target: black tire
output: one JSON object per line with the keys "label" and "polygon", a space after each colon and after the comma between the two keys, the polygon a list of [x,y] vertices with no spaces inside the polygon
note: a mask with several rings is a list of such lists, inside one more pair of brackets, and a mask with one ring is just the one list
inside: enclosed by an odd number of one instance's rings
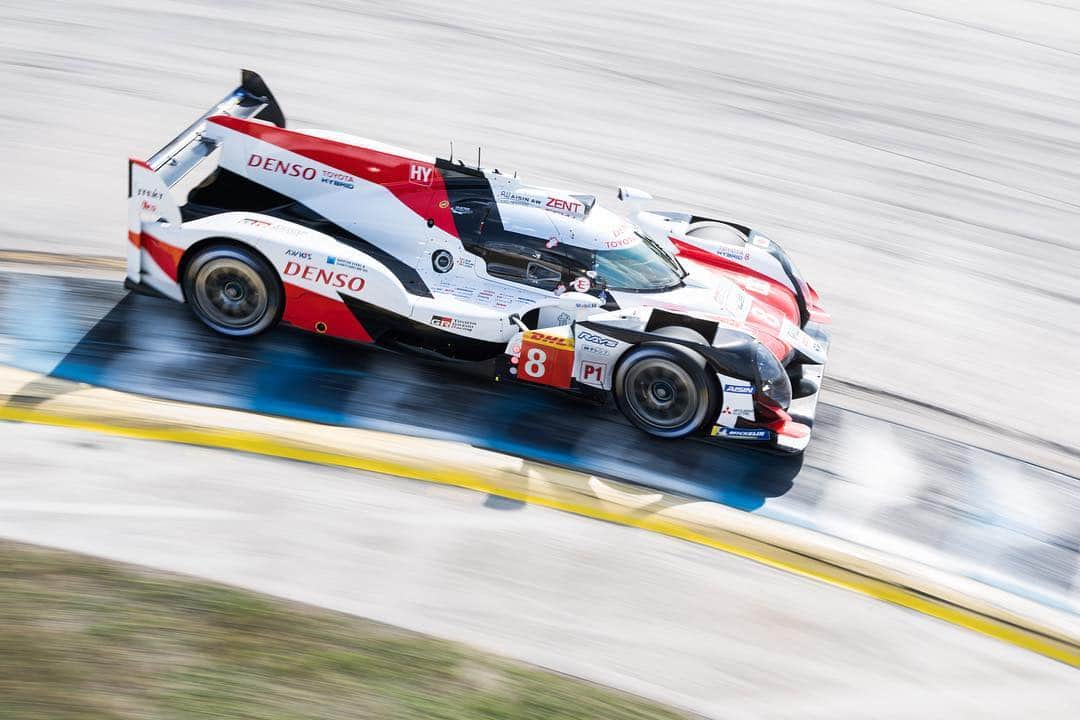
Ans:
{"label": "black tire", "polygon": [[669,439],[681,438],[695,433],[714,419],[720,398],[720,388],[700,356],[688,348],[664,343],[649,343],[631,350],[620,363],[613,384],[613,390],[617,406],[635,426],[654,436]]}
{"label": "black tire", "polygon": [[251,337],[267,331],[279,321],[284,305],[284,295],[281,283],[274,270],[262,256],[244,247],[220,243],[199,249],[187,264],[183,278],[184,296],[196,317],[213,330],[224,335],[235,337]]}

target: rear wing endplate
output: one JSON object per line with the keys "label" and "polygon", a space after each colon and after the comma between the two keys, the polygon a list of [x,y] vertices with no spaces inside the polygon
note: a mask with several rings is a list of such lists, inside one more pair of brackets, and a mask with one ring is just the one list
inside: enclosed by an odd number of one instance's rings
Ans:
{"label": "rear wing endplate", "polygon": [[284,129],[286,122],[280,107],[263,79],[255,72],[244,69],[241,73],[241,84],[176,137],[148,159],[146,163],[152,171],[158,174],[168,187],[172,187],[214,150],[217,144],[202,137],[207,118],[216,115],[226,115],[239,118],[264,120]]}

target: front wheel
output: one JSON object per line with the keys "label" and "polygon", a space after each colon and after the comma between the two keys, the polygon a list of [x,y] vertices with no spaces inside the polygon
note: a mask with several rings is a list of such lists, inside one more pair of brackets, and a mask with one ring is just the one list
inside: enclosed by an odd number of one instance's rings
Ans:
{"label": "front wheel", "polygon": [[205,325],[222,334],[237,337],[254,336],[271,328],[279,319],[283,305],[283,291],[274,270],[260,255],[241,247],[229,245],[216,245],[199,250],[187,265],[183,280],[184,294],[193,312]]}
{"label": "front wheel", "polygon": [[616,401],[620,409],[634,425],[654,436],[671,439],[684,437],[698,431],[712,416],[719,399],[719,390],[715,381],[697,357],[691,351],[672,345],[657,344],[643,346],[631,351],[618,368],[613,386]]}

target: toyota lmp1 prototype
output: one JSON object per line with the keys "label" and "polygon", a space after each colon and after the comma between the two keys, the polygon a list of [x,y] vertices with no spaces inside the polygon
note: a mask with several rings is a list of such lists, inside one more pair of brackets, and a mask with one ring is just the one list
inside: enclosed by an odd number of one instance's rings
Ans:
{"label": "toyota lmp1 prototype", "polygon": [[343,339],[458,360],[489,361],[498,379],[537,384],[604,399],[609,397],[634,426],[659,438],[704,437],[756,442],[794,453],[803,450],[809,441],[828,345],[819,299],[777,242],[741,224],[679,212],[644,209],[652,198],[641,190],[618,188],[619,214],[600,206],[594,195],[531,185],[510,174],[425,155],[339,132],[285,129],[285,116],[258,74],[242,70],[241,85],[147,161],[129,162],[129,237],[126,286],[186,303],[210,329],[231,336],[253,336],[281,323]]}

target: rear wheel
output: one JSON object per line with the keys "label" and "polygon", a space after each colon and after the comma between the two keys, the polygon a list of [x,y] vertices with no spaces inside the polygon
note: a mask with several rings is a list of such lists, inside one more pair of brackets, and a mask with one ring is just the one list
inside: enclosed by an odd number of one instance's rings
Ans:
{"label": "rear wheel", "polygon": [[620,409],[634,425],[655,436],[665,438],[680,438],[696,432],[712,417],[719,395],[715,380],[711,378],[700,357],[691,351],[678,346],[661,344],[648,344],[631,351],[619,365],[613,386],[616,401]]}
{"label": "rear wheel", "polygon": [[228,245],[216,245],[199,250],[187,265],[183,280],[184,295],[195,315],[210,328],[222,334],[232,336],[253,336],[272,328],[279,319],[283,305],[283,290],[273,269],[259,254],[241,247]]}

